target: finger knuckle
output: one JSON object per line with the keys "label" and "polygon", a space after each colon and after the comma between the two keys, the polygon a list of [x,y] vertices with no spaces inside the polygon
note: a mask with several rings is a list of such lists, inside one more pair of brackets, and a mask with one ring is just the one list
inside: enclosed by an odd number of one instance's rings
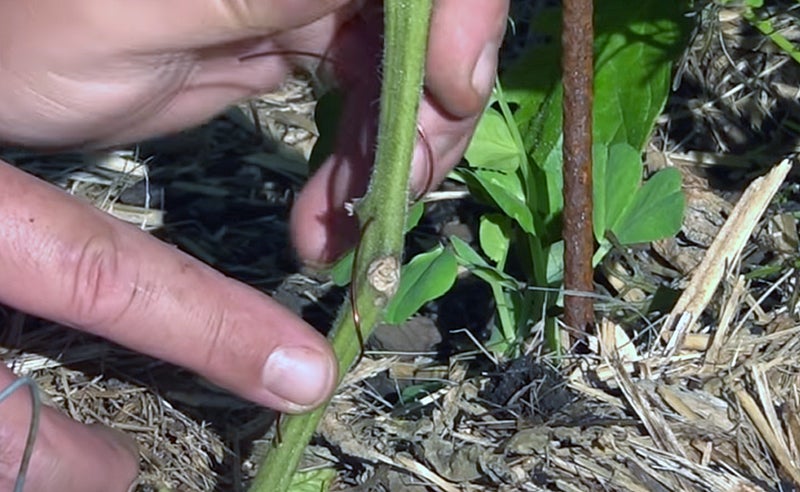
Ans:
{"label": "finger knuckle", "polygon": [[71,294],[70,304],[67,309],[73,322],[79,326],[87,328],[109,324],[122,316],[127,309],[133,291],[120,277],[121,252],[113,233],[90,236],[69,260],[65,270]]}

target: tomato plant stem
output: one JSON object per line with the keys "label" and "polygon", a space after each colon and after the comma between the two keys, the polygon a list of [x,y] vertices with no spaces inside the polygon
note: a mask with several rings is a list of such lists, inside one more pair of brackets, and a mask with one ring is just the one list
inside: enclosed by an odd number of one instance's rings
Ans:
{"label": "tomato plant stem", "polygon": [[[410,167],[415,142],[417,117],[425,61],[432,0],[385,0],[385,25],[383,73],[378,141],[374,170],[368,193],[359,203],[356,209],[362,232],[354,273],[353,306],[347,301],[341,310],[332,333],[332,345],[338,359],[340,379],[346,372],[361,351],[354,313],[358,313],[360,332],[366,340],[398,285],[405,223],[408,206]],[[325,411],[324,406],[306,414],[288,416],[282,419],[281,441],[273,443],[250,488],[250,492],[284,492],[289,488],[303,452]]]}

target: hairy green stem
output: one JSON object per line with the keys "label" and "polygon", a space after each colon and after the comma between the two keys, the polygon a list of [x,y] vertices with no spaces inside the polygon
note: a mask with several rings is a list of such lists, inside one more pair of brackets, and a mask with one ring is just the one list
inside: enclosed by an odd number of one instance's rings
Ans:
{"label": "hairy green stem", "polygon": [[[340,378],[347,372],[361,350],[354,313],[358,313],[361,335],[366,339],[381,316],[384,308],[396,289],[401,261],[405,218],[407,213],[410,167],[416,136],[416,125],[426,51],[432,0],[385,0],[385,43],[378,143],[374,170],[368,193],[359,203],[357,212],[362,234],[354,268],[353,286],[355,309],[347,301],[341,311],[332,334],[332,344],[339,362]],[[283,492],[288,489],[300,459],[325,410],[324,406],[307,414],[290,416],[284,419],[281,428],[282,441],[273,443],[250,488],[250,492]]]}

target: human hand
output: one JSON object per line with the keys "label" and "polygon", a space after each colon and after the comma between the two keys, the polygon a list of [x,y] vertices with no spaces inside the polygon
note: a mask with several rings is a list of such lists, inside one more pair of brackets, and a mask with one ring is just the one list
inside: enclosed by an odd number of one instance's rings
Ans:
{"label": "human hand", "polygon": [[[345,202],[364,193],[371,155],[378,84],[380,17],[373,4],[343,0],[226,1],[166,0],[30,0],[0,4],[0,141],[39,147],[100,146],[126,142],[177,130],[204,121],[233,102],[277,87],[296,64],[334,74],[348,93],[340,148],[305,187],[292,214],[292,236],[302,259],[320,264],[331,260],[356,240],[355,226],[342,210]],[[190,368],[212,381],[252,401],[287,412],[301,411],[324,402],[336,383],[336,365],[326,341],[312,328],[264,295],[226,277],[178,251],[5,164],[0,164],[0,274],[0,302],[96,334],[144,353]],[[419,116],[434,158],[429,163],[425,144],[420,143],[415,158],[413,183],[418,191],[440,180],[461,156],[490,91],[508,0],[437,0],[432,26],[425,94]],[[25,490],[125,490],[136,474],[136,458],[126,440],[104,429],[80,425],[49,409],[45,410]],[[28,397],[20,392],[0,405],[0,490],[12,488],[24,444],[29,415]],[[13,381],[12,373],[0,369],[0,389]]]}

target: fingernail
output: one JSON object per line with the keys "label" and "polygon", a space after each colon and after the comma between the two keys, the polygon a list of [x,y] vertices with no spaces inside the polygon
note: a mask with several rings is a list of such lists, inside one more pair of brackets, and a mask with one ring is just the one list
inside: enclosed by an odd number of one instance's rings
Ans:
{"label": "fingernail", "polygon": [[475,91],[484,98],[488,97],[493,87],[496,74],[498,53],[499,47],[496,43],[490,42],[483,49],[473,69],[471,81],[472,86]]}
{"label": "fingernail", "polygon": [[280,347],[269,356],[263,369],[262,381],[267,390],[291,404],[297,406],[298,411],[321,404],[328,395],[332,381],[336,374],[336,369],[331,358],[318,351],[305,347]]}

